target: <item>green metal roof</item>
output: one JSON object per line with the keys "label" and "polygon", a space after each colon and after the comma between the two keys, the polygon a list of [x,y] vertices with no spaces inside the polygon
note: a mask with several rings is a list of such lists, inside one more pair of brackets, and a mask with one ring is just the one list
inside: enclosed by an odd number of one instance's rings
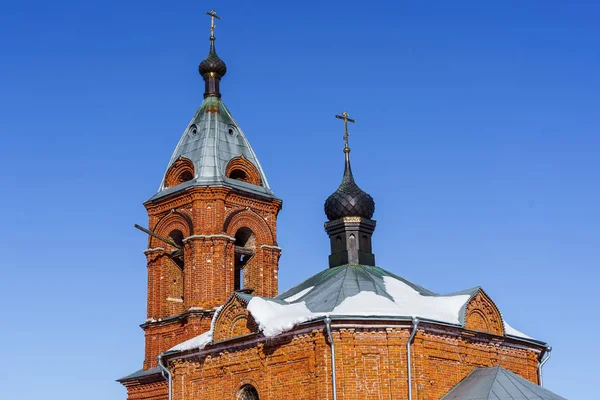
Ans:
{"label": "green metal roof", "polygon": [[[277,300],[283,301],[309,288],[313,288],[306,294],[286,303],[305,302],[308,309],[314,312],[329,312],[342,303],[346,298],[354,296],[363,291],[370,291],[394,301],[393,297],[387,292],[383,277],[391,277],[404,283],[423,296],[443,296],[376,266],[358,265],[344,265],[324,270],[310,278],[276,297]],[[466,294],[471,295],[475,294],[480,288],[476,287],[462,292],[456,293],[454,295]]]}
{"label": "green metal roof", "polygon": [[[173,163],[181,157],[188,159],[194,164],[195,176],[192,180],[170,188],[165,187],[166,171],[158,191],[150,200],[162,197],[179,190],[194,186],[225,186],[263,196],[273,197],[273,193],[270,188],[267,179],[255,153],[243,132],[221,99],[212,96],[205,98],[185,130],[167,166],[167,171]],[[254,185],[225,177],[225,170],[230,160],[241,155],[255,166],[259,173],[262,182],[261,186]]]}

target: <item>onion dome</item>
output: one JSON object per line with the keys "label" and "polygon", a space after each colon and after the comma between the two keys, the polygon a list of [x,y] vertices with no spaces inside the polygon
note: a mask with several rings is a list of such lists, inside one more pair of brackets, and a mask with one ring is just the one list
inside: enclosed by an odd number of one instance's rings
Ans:
{"label": "onion dome", "polygon": [[210,40],[211,41],[209,54],[199,65],[198,69],[205,82],[205,87],[204,98],[212,97],[221,98],[220,85],[221,78],[226,74],[227,70],[226,63],[217,56],[215,49],[215,44],[214,46],[215,37],[211,35]]}
{"label": "onion dome", "polygon": [[324,206],[325,214],[330,221],[345,217],[355,216],[371,219],[375,210],[375,203],[372,197],[367,193],[360,189],[354,180],[351,169],[349,157],[349,148],[345,149],[346,156],[345,169],[342,182],[336,191],[327,198]]}
{"label": "onion dome", "polygon": [[209,75],[212,73],[222,77],[226,74],[227,68],[225,62],[219,58],[215,50],[214,37],[211,37],[211,43],[210,50],[208,55],[199,65],[198,69],[201,76],[206,79],[208,74]]}

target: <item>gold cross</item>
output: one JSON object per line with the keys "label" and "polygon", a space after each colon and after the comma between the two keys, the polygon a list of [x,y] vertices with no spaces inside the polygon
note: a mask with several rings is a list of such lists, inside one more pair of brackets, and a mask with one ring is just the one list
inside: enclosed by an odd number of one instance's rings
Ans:
{"label": "gold cross", "polygon": [[211,33],[211,38],[214,38],[215,22],[215,18],[216,18],[220,20],[222,19],[217,15],[215,10],[214,9],[206,13],[207,16],[208,14],[211,18],[211,29],[210,27]]}
{"label": "gold cross", "polygon": [[339,119],[343,119],[344,121],[344,136],[345,146],[344,150],[345,152],[349,152],[349,146],[348,144],[349,134],[347,127],[347,123],[350,122],[355,123],[355,120],[349,118],[348,119],[349,115],[345,110],[340,117],[340,115],[336,115],[335,117]]}

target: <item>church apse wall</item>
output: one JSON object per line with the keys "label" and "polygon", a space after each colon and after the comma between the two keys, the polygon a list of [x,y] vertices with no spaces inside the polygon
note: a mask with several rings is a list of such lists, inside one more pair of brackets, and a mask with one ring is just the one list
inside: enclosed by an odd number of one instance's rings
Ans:
{"label": "church apse wall", "polygon": [[[180,356],[172,362],[174,400],[209,398],[220,399],[236,399],[239,392],[246,384],[256,388],[260,399],[287,400],[332,399],[330,346],[327,341],[323,323],[316,323],[273,338],[266,338],[259,334],[245,334],[219,342],[203,351]],[[438,400],[464,378],[476,366],[502,366],[537,383],[537,364],[539,349],[524,347],[516,342],[506,341],[498,336],[494,342],[489,334],[466,331],[454,328],[422,323],[423,327],[419,328],[412,345],[413,359],[413,399]],[[406,346],[411,330],[410,324],[382,325],[361,322],[339,321],[332,324],[336,355],[337,399],[392,399],[407,398],[407,359]]]}

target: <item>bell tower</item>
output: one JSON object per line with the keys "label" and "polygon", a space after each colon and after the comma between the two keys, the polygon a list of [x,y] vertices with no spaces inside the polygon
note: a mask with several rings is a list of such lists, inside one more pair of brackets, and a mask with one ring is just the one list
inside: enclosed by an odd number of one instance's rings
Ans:
{"label": "bell tower", "polygon": [[157,366],[157,356],[177,344],[209,330],[212,317],[216,308],[224,303],[234,291],[244,290],[260,296],[275,297],[278,291],[278,263],[281,251],[277,245],[276,222],[283,203],[273,193],[256,155],[246,137],[221,99],[220,83],[227,71],[226,63],[218,57],[215,49],[214,20],[220,18],[212,11],[207,14],[212,18],[209,54],[199,65],[199,72],[205,82],[204,100],[186,128],[172,155],[157,193],[144,204],[149,218],[148,229],[139,227],[149,234],[148,249],[144,251],[147,259],[148,283],[147,320],[142,325],[146,339],[144,370]]}

